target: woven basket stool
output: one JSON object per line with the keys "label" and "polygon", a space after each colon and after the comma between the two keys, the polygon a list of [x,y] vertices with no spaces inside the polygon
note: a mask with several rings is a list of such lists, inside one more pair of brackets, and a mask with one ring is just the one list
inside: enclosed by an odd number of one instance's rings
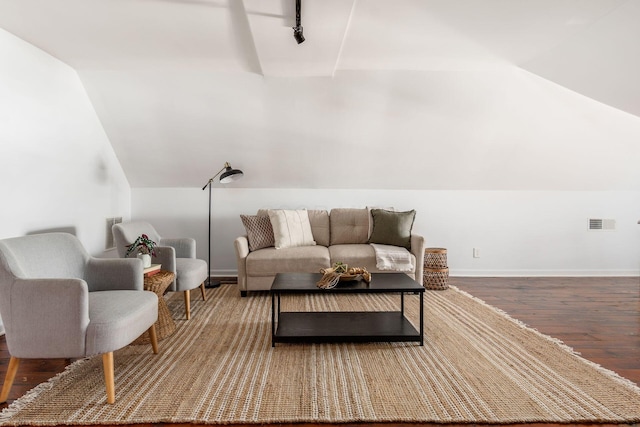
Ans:
{"label": "woven basket stool", "polygon": [[[155,325],[156,329],[157,341],[161,340],[169,336],[175,332],[176,326],[163,295],[166,290],[173,282],[174,274],[173,272],[162,270],[152,275],[144,278],[144,289],[155,293],[158,297],[158,319]],[[133,345],[148,344],[150,341],[149,334],[145,332],[132,343]]]}
{"label": "woven basket stool", "polygon": [[424,288],[432,290],[443,290],[448,289],[449,270],[447,264],[447,250],[444,248],[425,248],[425,256],[423,278]]}
{"label": "woven basket stool", "polygon": [[447,261],[447,249],[443,248],[425,248],[425,262],[424,266],[430,268],[437,268],[441,269],[444,268],[448,268]]}

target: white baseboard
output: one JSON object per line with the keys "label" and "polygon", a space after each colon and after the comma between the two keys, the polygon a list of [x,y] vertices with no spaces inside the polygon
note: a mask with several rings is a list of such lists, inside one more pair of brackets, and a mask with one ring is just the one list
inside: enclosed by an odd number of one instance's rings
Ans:
{"label": "white baseboard", "polygon": [[640,270],[477,270],[455,269],[450,269],[450,276],[469,277],[640,277]]}
{"label": "white baseboard", "polygon": [[[450,269],[450,276],[469,277],[640,277],[640,270],[479,270],[457,269]],[[237,270],[227,269],[212,271],[211,277],[237,277]]]}
{"label": "white baseboard", "polygon": [[214,270],[210,271],[210,274],[212,278],[217,277],[237,277],[238,273],[237,269],[226,269],[224,270]]}

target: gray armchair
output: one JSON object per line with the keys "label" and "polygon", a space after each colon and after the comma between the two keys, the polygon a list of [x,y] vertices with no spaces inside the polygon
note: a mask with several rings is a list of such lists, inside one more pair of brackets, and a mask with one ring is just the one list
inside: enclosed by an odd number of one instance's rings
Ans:
{"label": "gray armchair", "polygon": [[63,358],[80,358],[102,353],[105,382],[108,403],[115,403],[114,365],[113,352],[129,344],[146,331],[150,334],[153,352],[157,354],[158,350],[154,324],[157,319],[158,301],[155,293],[143,290],[142,262],[138,260],[102,259],[91,257],[76,237],[66,233],[49,233],[0,240],[0,313],[5,326],[7,346],[11,357],[0,397],[0,402],[6,401],[19,366],[20,359]]}
{"label": "gray armchair", "polygon": [[161,264],[163,270],[172,271],[175,275],[174,282],[168,289],[172,291],[184,291],[185,313],[187,320],[190,319],[190,290],[200,287],[203,300],[206,300],[205,288],[204,283],[208,276],[207,265],[205,261],[196,258],[196,241],[191,238],[162,238],[150,223],[143,221],[133,221],[113,225],[112,230],[118,254],[123,258],[126,254],[126,246],[135,241],[138,236],[145,234],[158,245],[157,255],[152,262]]}

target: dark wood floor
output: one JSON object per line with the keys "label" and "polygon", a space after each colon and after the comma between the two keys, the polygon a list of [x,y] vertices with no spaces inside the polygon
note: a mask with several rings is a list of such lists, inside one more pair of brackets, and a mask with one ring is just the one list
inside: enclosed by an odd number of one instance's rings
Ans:
{"label": "dark wood floor", "polygon": [[454,278],[450,281],[461,289],[506,312],[543,333],[559,339],[580,353],[584,357],[620,374],[640,385],[640,278],[636,277],[619,278]]}
{"label": "dark wood floor", "polygon": [[[465,278],[455,277],[450,279],[450,283],[500,309],[545,334],[558,338],[582,354],[582,356],[635,382],[640,385],[640,278],[484,278]],[[9,403],[16,399],[35,386],[62,371],[71,360],[24,360],[21,364],[9,397]],[[9,359],[4,337],[0,337],[0,375],[3,379]],[[363,424],[349,424],[356,427]]]}

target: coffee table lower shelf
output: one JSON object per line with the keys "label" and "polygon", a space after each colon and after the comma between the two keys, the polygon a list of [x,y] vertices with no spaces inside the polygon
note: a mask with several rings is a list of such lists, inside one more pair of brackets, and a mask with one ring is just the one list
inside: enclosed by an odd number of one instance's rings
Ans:
{"label": "coffee table lower shelf", "polygon": [[353,342],[418,342],[422,343],[421,335],[400,311],[395,312],[279,312],[276,329],[272,337],[273,345],[277,342],[286,343]]}

